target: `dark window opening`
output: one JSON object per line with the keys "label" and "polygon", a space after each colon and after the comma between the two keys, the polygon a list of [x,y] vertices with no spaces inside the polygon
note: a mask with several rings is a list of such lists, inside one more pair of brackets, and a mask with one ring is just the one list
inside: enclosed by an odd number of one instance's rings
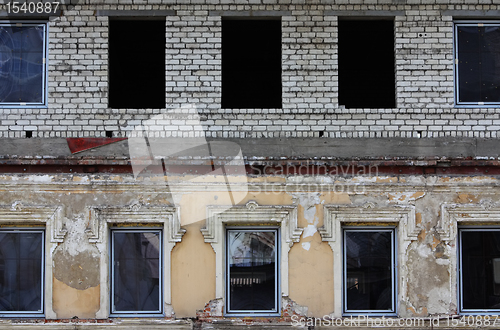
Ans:
{"label": "dark window opening", "polygon": [[158,230],[112,230],[112,288],[111,293],[112,309],[112,313],[117,314],[155,314],[162,313],[161,289],[162,285],[161,242],[161,232]]}
{"label": "dark window opening", "polygon": [[26,131],[25,134],[26,134],[26,138],[32,138],[33,134],[33,132],[31,131]]}
{"label": "dark window opening", "polygon": [[44,250],[43,239],[44,233],[42,230],[36,231],[7,230],[0,233],[0,314],[43,314],[43,256]]}
{"label": "dark window opening", "polygon": [[461,249],[460,260],[460,271],[461,311],[484,311],[493,310],[500,311],[500,230],[483,230],[465,229],[460,231],[460,245]]}
{"label": "dark window opening", "polygon": [[500,104],[500,24],[486,23],[466,23],[462,24],[456,24],[455,34],[457,66],[456,73],[456,103],[462,105]]}
{"label": "dark window opening", "polygon": [[109,107],[121,109],[126,108],[134,109],[153,108],[165,108],[166,104],[165,97],[165,21],[161,20],[110,20],[109,25]]}
{"label": "dark window opening", "polygon": [[105,134],[107,138],[112,138],[113,136],[113,132],[111,131],[106,131]]}
{"label": "dark window opening", "polygon": [[395,108],[395,68],[394,45],[394,25],[392,20],[340,20],[338,30],[338,64],[339,86],[339,104],[349,108]]}
{"label": "dark window opening", "polygon": [[257,231],[249,230],[228,230],[227,235],[227,283],[226,287],[227,311],[229,313],[249,314],[262,313],[267,314],[279,312],[278,291],[277,247],[278,235],[277,229],[271,230],[261,230]]}
{"label": "dark window opening", "polygon": [[236,109],[249,108],[282,108],[281,62],[281,20],[230,20],[224,19],[222,23],[222,108],[232,108]]}
{"label": "dark window opening", "polygon": [[346,230],[344,232],[344,312],[349,313],[395,313],[395,273],[394,230],[378,230],[374,229],[360,230]]}

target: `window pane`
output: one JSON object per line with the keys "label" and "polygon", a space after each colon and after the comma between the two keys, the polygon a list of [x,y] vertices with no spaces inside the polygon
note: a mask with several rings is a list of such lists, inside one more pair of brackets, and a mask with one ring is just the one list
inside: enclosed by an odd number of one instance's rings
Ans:
{"label": "window pane", "polygon": [[5,312],[42,312],[42,266],[43,244],[43,232],[0,232],[0,311]]}
{"label": "window pane", "polygon": [[393,253],[393,231],[354,231],[346,230],[344,239],[345,257],[345,281],[346,309],[350,311],[359,310],[364,310],[393,311],[393,272],[394,268]]}
{"label": "window pane", "polygon": [[461,271],[462,305],[464,309],[500,309],[500,231],[461,231]]}
{"label": "window pane", "polygon": [[44,65],[44,49],[45,27],[42,25],[30,25],[16,26],[3,23],[0,27],[0,102],[9,103],[43,103]]}
{"label": "window pane", "polygon": [[229,309],[232,311],[276,311],[277,307],[276,268],[276,231],[244,231],[230,230],[228,233],[228,247],[229,297],[230,304]]}
{"label": "window pane", "polygon": [[498,56],[500,52],[500,26],[488,24],[480,27],[475,24],[457,26],[457,43],[459,64],[458,67],[458,88],[459,102],[470,102],[475,103],[479,102],[492,103],[500,102],[500,60]]}
{"label": "window pane", "polygon": [[127,232],[113,231],[113,295],[113,312],[161,312],[160,297],[160,282],[161,276],[160,249],[160,232]]}

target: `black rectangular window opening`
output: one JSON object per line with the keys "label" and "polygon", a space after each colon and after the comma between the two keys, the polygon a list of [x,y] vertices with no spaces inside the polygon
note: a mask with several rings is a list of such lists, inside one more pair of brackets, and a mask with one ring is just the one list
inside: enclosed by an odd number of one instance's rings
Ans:
{"label": "black rectangular window opening", "polygon": [[43,274],[44,244],[44,230],[1,229],[0,232],[0,316],[8,317],[33,316],[43,316],[44,311],[43,296],[44,277]]}
{"label": "black rectangular window opening", "polygon": [[165,28],[165,20],[128,20],[110,19],[109,24],[109,107],[119,109],[130,108],[128,109],[161,108],[166,108],[165,83],[165,49],[166,45]]}
{"label": "black rectangular window opening", "polygon": [[344,254],[343,266],[344,270],[343,301],[344,315],[358,315],[362,314],[375,315],[394,315],[396,311],[395,240],[395,228],[355,228],[351,229],[345,228],[343,234],[343,246]]}
{"label": "black rectangular window opening", "polygon": [[500,314],[500,228],[492,229],[471,229],[461,228],[459,232],[459,299],[460,312],[468,314],[483,313]]}
{"label": "black rectangular window opening", "polygon": [[222,108],[246,109],[282,108],[281,59],[281,20],[231,19],[222,19]]}
{"label": "black rectangular window opening", "polygon": [[226,314],[230,315],[273,316],[279,316],[280,309],[279,296],[279,270],[278,263],[279,245],[279,232],[277,228],[264,229],[254,228],[252,229],[227,229],[226,239]]}
{"label": "black rectangular window opening", "polygon": [[394,26],[393,20],[338,20],[338,67],[339,89],[339,104],[348,108],[396,108],[395,83]]}
{"label": "black rectangular window opening", "polygon": [[157,315],[163,313],[162,305],[162,236],[161,230],[133,229],[113,229],[111,233],[111,315],[116,316]]}
{"label": "black rectangular window opening", "polygon": [[455,101],[457,105],[466,106],[496,106],[500,105],[500,22],[455,22],[455,56],[456,60],[455,77]]}

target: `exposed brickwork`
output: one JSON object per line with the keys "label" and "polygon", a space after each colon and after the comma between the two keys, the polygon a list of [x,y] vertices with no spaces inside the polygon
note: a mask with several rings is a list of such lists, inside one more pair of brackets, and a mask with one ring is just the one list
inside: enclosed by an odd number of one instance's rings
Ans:
{"label": "exposed brickwork", "polygon": [[[49,65],[48,108],[7,108],[0,110],[0,137],[25,137],[25,131],[33,131],[33,137],[104,137],[108,130],[116,137],[130,136],[133,128],[154,115],[192,105],[200,114],[205,135],[212,137],[397,137],[439,137],[443,136],[496,137],[500,126],[500,108],[455,108],[453,100],[453,16],[478,17],[498,7],[477,0],[457,1],[410,1],[404,2],[361,0],[357,1],[347,0],[331,2],[317,0],[306,4],[302,1],[226,1],[172,1],[166,4],[151,0],[135,4],[130,1],[120,0],[112,5],[96,1],[91,5],[77,5],[66,11],[63,5],[62,16],[50,18],[49,35]],[[97,15],[102,10],[173,11],[174,15],[166,16],[166,93],[167,109],[108,109],[108,16]],[[221,109],[221,16],[254,15],[255,12],[265,16],[282,16],[282,109]],[[395,23],[395,55],[396,109],[345,109],[338,105],[337,23],[339,16],[367,15],[393,16]],[[189,126],[181,115],[179,121],[173,116],[171,122],[158,124],[156,129],[166,136],[190,136]],[[131,41],[131,46],[140,47],[140,40]]]}

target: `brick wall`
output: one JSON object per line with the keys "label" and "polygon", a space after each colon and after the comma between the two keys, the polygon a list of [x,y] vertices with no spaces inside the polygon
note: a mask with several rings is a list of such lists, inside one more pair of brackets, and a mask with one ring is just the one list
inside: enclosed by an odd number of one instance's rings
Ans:
{"label": "brick wall", "polygon": [[[138,3],[121,0],[112,5],[96,1],[91,5],[79,4],[67,10],[63,7],[61,16],[50,19],[49,47],[48,108],[4,108],[0,110],[0,137],[26,137],[25,131],[33,131],[33,137],[82,137],[105,136],[106,131],[112,131],[113,136],[129,136],[134,127],[155,115],[169,113],[156,127],[160,135],[188,136],[193,134],[189,127],[191,118],[185,118],[185,108],[197,109],[206,135],[212,137],[344,137],[496,137],[500,124],[500,108],[456,108],[453,99],[453,17],[493,18],[497,6],[478,1],[351,1],[278,1],[219,1],[170,1],[166,4],[151,0]],[[282,109],[221,109],[221,16],[280,16],[282,24]],[[119,15],[123,11],[136,11],[147,15],[170,10],[173,14],[166,15],[166,109],[108,109],[108,15]],[[338,104],[337,17],[366,16],[394,17],[395,46],[396,109],[346,109]],[[140,43],[132,40],[130,45],[140,47]]]}

